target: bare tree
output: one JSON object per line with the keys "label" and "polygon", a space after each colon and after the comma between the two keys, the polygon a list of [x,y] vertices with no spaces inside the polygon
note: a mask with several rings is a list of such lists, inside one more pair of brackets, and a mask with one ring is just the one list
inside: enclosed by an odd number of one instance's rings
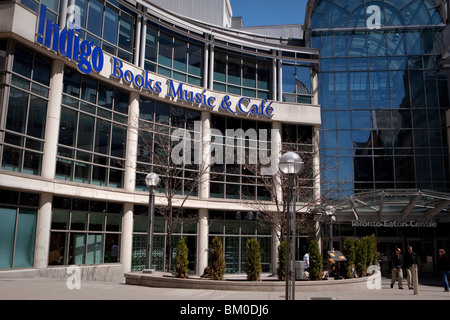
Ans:
{"label": "bare tree", "polygon": [[[314,212],[334,197],[332,192],[327,191],[321,192],[317,185],[323,172],[331,169],[330,164],[324,163],[319,164],[317,159],[320,153],[317,141],[313,144],[314,136],[311,138],[299,137],[293,141],[286,143],[282,143],[281,154],[290,151],[298,153],[301,157],[304,164],[303,169],[296,181],[295,191],[296,203],[296,226],[297,234],[309,234],[316,231],[316,227],[314,219]],[[247,202],[248,207],[259,213],[259,219],[262,223],[269,224],[276,233],[280,241],[284,240],[286,233],[286,217],[287,179],[278,169],[273,175],[260,175],[261,169],[266,166],[258,162],[259,163],[246,165],[246,169],[258,176],[258,180],[263,184],[271,200],[267,201],[258,200],[253,198]]]}
{"label": "bare tree", "polygon": [[164,218],[167,223],[167,230],[166,262],[167,268],[170,272],[172,265],[172,236],[182,218],[195,219],[198,215],[194,213],[186,214],[184,206],[189,198],[196,195],[200,187],[203,175],[208,172],[211,164],[205,163],[201,160],[203,143],[200,121],[191,121],[185,118],[184,110],[180,108],[172,108],[171,121],[170,126],[165,126],[154,123],[140,121],[138,155],[141,161],[151,164],[151,170],[160,176],[160,184],[158,188],[164,195],[165,205],[155,208]]}

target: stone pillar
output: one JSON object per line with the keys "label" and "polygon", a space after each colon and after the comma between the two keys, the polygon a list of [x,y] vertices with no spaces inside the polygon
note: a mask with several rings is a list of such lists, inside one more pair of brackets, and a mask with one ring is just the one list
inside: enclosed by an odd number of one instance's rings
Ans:
{"label": "stone pillar", "polygon": [[[282,146],[281,136],[282,130],[282,124],[279,122],[272,122],[271,143],[272,143],[271,150],[278,154],[276,167],[278,168],[278,163],[280,156],[281,158]],[[278,247],[280,243],[279,238],[279,228],[272,227],[272,272],[275,276],[277,274],[278,262]],[[277,172],[274,176],[275,183],[276,187],[276,196],[280,204],[283,200],[282,196],[281,177],[277,169]]]}
{"label": "stone pillar", "polygon": [[[57,150],[60,123],[61,105],[63,88],[64,62],[60,60],[54,60],[52,66],[49,96],[45,129],[45,135],[44,152],[42,162],[41,177],[52,181],[55,177]],[[50,237],[50,232],[52,216],[52,193],[44,193],[40,195],[40,200],[37,221],[35,242],[34,265],[35,268],[48,268]]]}
{"label": "stone pillar", "polygon": [[35,241],[34,262],[34,267],[40,269],[48,267],[49,252],[50,238],[50,234],[52,215],[52,194],[48,193],[44,193],[40,195],[40,200],[37,220]]}
{"label": "stone pillar", "polygon": [[198,227],[197,250],[197,266],[196,275],[201,276],[204,270],[208,265],[208,248],[209,220],[208,222],[209,215],[209,211],[205,208],[201,208],[198,212]]}
{"label": "stone pillar", "polygon": [[134,222],[133,211],[134,207],[132,203],[125,203],[123,208],[122,229],[122,234],[120,248],[120,260],[123,266],[125,273],[131,271],[132,263],[132,254],[133,232],[133,226]]}
{"label": "stone pillar", "polygon": [[[129,111],[127,135],[125,171],[124,188],[125,192],[135,192],[136,172],[137,151],[138,137],[139,113],[139,99],[140,97],[138,92],[130,92]],[[130,272],[132,267],[132,250],[134,218],[133,213],[134,207],[134,203],[124,203],[123,207],[122,228],[122,232],[120,250],[120,260],[124,268],[124,272]]]}
{"label": "stone pillar", "polygon": [[125,170],[124,187],[125,191],[130,192],[134,192],[135,189],[136,175],[137,147],[138,141],[139,111],[139,101],[140,97],[138,92],[131,92],[130,94],[128,123],[127,134],[126,155]]}
{"label": "stone pillar", "polygon": [[42,162],[41,176],[46,179],[53,180],[55,176],[57,151],[60,123],[61,107],[63,87],[64,66],[64,62],[60,60],[54,60],[52,66],[52,72],[50,82],[49,100],[47,110],[47,115],[45,129],[45,135],[44,152]]}
{"label": "stone pillar", "polygon": [[[200,172],[201,174],[199,184],[199,199],[208,199],[210,192],[210,167],[209,167],[211,159],[211,127],[210,123],[211,115],[208,111],[203,111],[201,115],[202,124],[201,157]],[[196,272],[198,276],[202,275],[204,270],[208,265],[208,255],[209,215],[208,209],[204,208],[200,208],[198,212],[198,221],[197,252],[197,268]]]}

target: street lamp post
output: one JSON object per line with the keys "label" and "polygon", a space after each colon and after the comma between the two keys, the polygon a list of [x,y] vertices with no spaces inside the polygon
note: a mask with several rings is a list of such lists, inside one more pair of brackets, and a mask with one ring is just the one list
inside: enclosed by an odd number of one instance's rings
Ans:
{"label": "street lamp post", "polygon": [[[296,192],[294,192],[297,187],[296,180],[303,167],[304,163],[299,155],[293,152],[287,152],[281,156],[279,164],[279,169],[284,176],[287,177],[288,183],[288,187],[286,207],[286,251],[286,300],[295,300],[295,248],[296,226]],[[289,279],[290,277],[291,288],[289,288]],[[292,202],[292,212],[290,209]]]}
{"label": "street lamp post", "polygon": [[153,251],[153,232],[154,226],[153,228],[154,220],[154,197],[155,199],[154,191],[155,187],[160,183],[160,177],[155,173],[150,173],[145,177],[145,182],[149,189],[149,196],[148,219],[147,243],[147,257],[145,266],[144,273],[155,273],[155,271],[152,267],[153,263],[152,261]]}
{"label": "street lamp post", "polygon": [[335,212],[336,212],[336,208],[335,207],[331,205],[327,205],[325,208],[325,214],[330,217],[330,241],[329,250],[333,251],[334,250],[333,241],[333,223],[336,219]]}

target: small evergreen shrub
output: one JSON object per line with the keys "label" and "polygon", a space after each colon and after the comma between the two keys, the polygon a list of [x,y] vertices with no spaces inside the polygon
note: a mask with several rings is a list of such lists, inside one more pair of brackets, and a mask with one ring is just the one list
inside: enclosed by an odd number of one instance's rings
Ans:
{"label": "small evergreen shrub", "polygon": [[186,243],[184,238],[181,238],[178,243],[177,246],[177,250],[175,260],[175,269],[176,271],[175,276],[178,278],[187,278],[189,277],[188,272],[189,272],[188,265],[189,264],[188,257],[188,251]]}
{"label": "small evergreen shrub", "polygon": [[354,239],[350,237],[345,239],[343,247],[343,254],[346,258],[347,260],[341,265],[343,265],[342,276],[345,278],[349,279],[354,277],[352,268],[353,268],[355,261],[355,241]]}
{"label": "small evergreen shrub", "polygon": [[256,238],[252,238],[247,241],[246,246],[247,252],[246,259],[247,279],[250,281],[260,281],[260,277],[262,269],[261,262],[261,252],[260,245]]}
{"label": "small evergreen shrub", "polygon": [[318,280],[322,279],[322,258],[317,240],[311,240],[309,248],[310,256],[309,278],[312,280]]}
{"label": "small evergreen shrub", "polygon": [[222,242],[220,237],[214,237],[211,243],[209,265],[211,278],[214,280],[223,280],[225,272],[225,261],[223,253],[223,247]]}
{"label": "small evergreen shrub", "polygon": [[278,247],[278,267],[277,274],[280,281],[285,281],[286,279],[286,241],[281,241]]}

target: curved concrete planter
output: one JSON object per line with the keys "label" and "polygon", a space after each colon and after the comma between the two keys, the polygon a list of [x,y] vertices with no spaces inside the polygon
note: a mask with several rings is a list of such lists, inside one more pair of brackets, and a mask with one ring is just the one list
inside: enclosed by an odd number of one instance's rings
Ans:
{"label": "curved concrete planter", "polygon": [[[126,284],[163,288],[201,289],[212,290],[252,291],[281,292],[285,290],[285,281],[265,280],[257,282],[242,280],[226,280],[220,281],[196,278],[190,279],[182,279],[167,275],[159,274],[146,274],[138,272],[124,274]],[[372,290],[378,288],[378,283],[381,290],[381,274],[378,270],[373,276],[359,278],[339,280],[305,281],[296,281],[296,291],[301,292],[313,292],[336,291],[342,290],[351,291]]]}

